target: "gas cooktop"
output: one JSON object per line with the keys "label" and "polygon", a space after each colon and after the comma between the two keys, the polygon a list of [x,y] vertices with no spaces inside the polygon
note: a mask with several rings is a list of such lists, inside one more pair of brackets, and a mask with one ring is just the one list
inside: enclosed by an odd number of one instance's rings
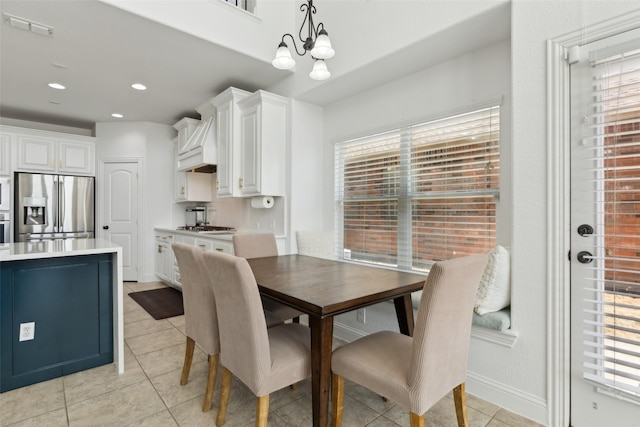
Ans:
{"label": "gas cooktop", "polygon": [[232,227],[215,226],[207,225],[202,226],[188,226],[178,227],[178,230],[191,231],[191,232],[202,233],[214,234],[235,233],[236,229]]}

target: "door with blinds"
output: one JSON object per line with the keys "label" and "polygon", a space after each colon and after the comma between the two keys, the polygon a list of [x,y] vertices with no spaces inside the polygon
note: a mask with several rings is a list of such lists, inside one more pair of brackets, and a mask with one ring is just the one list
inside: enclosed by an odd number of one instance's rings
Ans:
{"label": "door with blinds", "polygon": [[571,66],[571,369],[571,425],[576,427],[607,426],[640,426],[640,29],[579,47],[578,61]]}

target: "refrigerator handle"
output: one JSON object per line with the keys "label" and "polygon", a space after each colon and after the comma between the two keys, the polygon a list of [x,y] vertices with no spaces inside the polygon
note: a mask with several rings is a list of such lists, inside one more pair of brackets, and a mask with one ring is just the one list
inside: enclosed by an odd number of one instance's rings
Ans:
{"label": "refrigerator handle", "polygon": [[64,183],[63,179],[60,179],[59,188],[60,186],[59,190],[60,194],[58,199],[59,201],[59,225],[61,228],[64,223],[65,213],[65,205],[66,207],[65,198],[65,192]]}
{"label": "refrigerator handle", "polygon": [[[58,200],[58,192],[59,194],[57,177],[54,176],[53,183],[54,181],[53,190],[53,200],[56,201]],[[56,229],[58,225],[58,211],[59,207],[56,205],[54,205],[56,209],[53,212],[53,217],[54,215],[53,221],[54,231],[58,231]]]}

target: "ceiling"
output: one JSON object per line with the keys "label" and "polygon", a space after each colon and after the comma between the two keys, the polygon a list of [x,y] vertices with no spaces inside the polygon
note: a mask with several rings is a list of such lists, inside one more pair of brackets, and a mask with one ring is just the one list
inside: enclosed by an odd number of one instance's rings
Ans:
{"label": "ceiling", "polygon": [[[91,129],[96,122],[127,121],[146,121],[171,125],[183,117],[200,118],[195,108],[230,86],[252,91],[269,86],[288,75],[266,63],[97,1],[47,1],[1,0],[0,6],[4,21],[0,24],[0,116],[9,118]],[[10,26],[4,19],[5,13],[54,28],[52,37]],[[131,89],[132,83],[143,83],[148,88],[145,92]],[[47,87],[52,81],[66,85],[65,91]],[[111,117],[112,113],[123,114],[122,120]]]}
{"label": "ceiling", "polygon": [[[267,88],[281,94],[322,106],[393,81],[510,36],[510,6],[506,3],[398,50],[389,55],[369,61],[319,84],[305,77],[275,69],[270,63],[250,57],[96,0],[75,1],[61,0],[0,0],[0,12],[4,15],[0,27],[0,117],[92,129],[96,122],[141,121],[171,125],[184,117],[200,118],[195,108],[230,86],[250,91]],[[53,28],[53,36],[41,35],[11,26],[3,19],[6,13]],[[66,90],[55,90],[46,85],[55,81],[66,86]],[[144,83],[148,89],[142,92],[131,88],[131,83]],[[303,87],[289,87],[293,82],[304,82]],[[112,112],[123,114],[121,120],[111,117]]]}

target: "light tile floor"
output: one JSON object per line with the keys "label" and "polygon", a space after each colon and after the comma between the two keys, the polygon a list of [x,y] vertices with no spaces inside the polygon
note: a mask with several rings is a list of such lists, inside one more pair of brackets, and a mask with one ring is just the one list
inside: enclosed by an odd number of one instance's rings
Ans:
{"label": "light tile floor", "polygon": [[[211,411],[204,414],[201,410],[207,365],[205,353],[196,350],[188,384],[180,387],[179,382],[185,347],[184,316],[161,320],[155,320],[125,294],[124,309],[125,337],[125,374],[118,375],[113,364],[107,365],[0,394],[0,426],[7,426],[180,426],[214,426],[218,394],[217,389]],[[387,427],[408,426],[408,412],[355,384],[346,382],[345,391],[345,409],[343,426],[348,427]],[[310,381],[304,381],[294,390],[286,388],[270,395],[269,427],[294,426],[312,426]],[[468,394],[467,399],[470,427],[527,427],[540,425]],[[225,426],[252,427],[255,417],[255,397],[243,384],[234,379]],[[445,397],[429,410],[425,418],[425,425],[438,427],[456,426],[454,403],[450,395]],[[134,283],[126,282],[124,294],[165,286],[160,283]]]}

